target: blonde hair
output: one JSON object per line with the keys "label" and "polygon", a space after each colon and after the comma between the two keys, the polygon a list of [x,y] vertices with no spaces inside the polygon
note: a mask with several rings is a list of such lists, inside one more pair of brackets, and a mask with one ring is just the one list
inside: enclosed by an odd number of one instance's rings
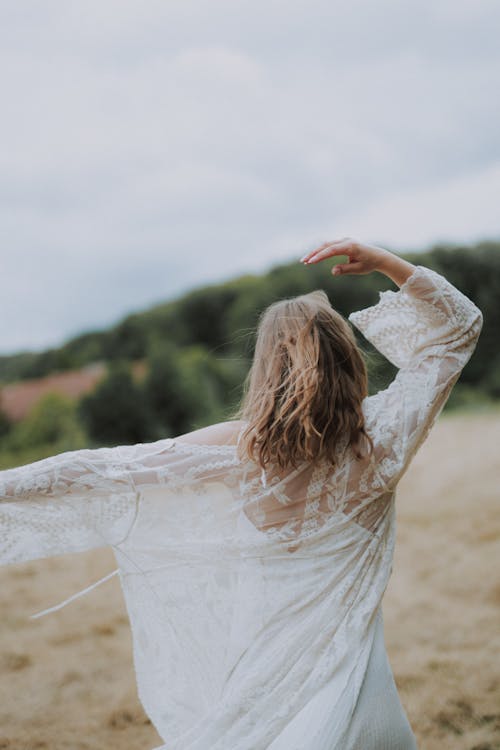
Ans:
{"label": "blonde hair", "polygon": [[366,432],[361,404],[369,389],[366,366],[350,325],[330,304],[325,291],[315,291],[308,294],[275,302],[266,309],[260,318],[253,362],[245,382],[243,400],[236,416],[247,423],[239,441],[239,452],[257,462],[264,468],[270,463],[285,468],[291,464],[296,467],[299,462],[325,458],[335,465],[339,445],[351,446],[357,458],[364,458],[363,447],[373,451],[373,442]]}

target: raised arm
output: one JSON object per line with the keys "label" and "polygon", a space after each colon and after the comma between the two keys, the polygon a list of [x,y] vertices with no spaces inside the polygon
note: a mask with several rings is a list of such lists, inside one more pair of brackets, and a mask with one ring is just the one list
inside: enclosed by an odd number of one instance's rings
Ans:
{"label": "raised arm", "polygon": [[383,249],[359,244],[347,239],[321,248],[311,255],[313,262],[334,255],[348,255],[349,262],[340,266],[342,273],[365,273],[376,271],[386,274],[401,288],[397,291],[382,291],[377,305],[349,314],[349,320],[399,371],[388,388],[366,399],[363,405],[367,428],[376,443],[375,457],[381,482],[389,489],[394,488],[427,435],[447,400],[462,370],[472,355],[482,327],[482,314],[475,304],[441,275],[426,267],[412,264]]}
{"label": "raised arm", "polygon": [[366,399],[364,406],[367,425],[376,441],[381,474],[388,487],[396,485],[441,412],[454,386],[475,348],[482,326],[482,314],[476,305],[441,275],[423,266],[417,266],[397,292],[382,292],[376,306],[350,314],[349,319],[378,350],[400,370],[388,388]]}
{"label": "raised arm", "polygon": [[344,274],[364,275],[376,271],[382,273],[390,278],[400,287],[415,270],[416,266],[383,248],[357,242],[349,237],[339,240],[323,244],[302,257],[300,261],[307,265],[314,264],[332,257],[343,256],[348,257],[348,263],[336,263],[332,269],[332,275],[336,276]]}

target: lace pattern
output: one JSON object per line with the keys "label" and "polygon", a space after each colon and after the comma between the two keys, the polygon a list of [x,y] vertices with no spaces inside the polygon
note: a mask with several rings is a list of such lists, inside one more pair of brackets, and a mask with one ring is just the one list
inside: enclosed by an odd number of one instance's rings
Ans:
{"label": "lace pattern", "polygon": [[440,275],[419,265],[398,292],[382,292],[376,305],[350,314],[349,321],[399,369],[390,387],[364,400],[363,411],[376,448],[373,456],[358,461],[348,450],[334,468],[324,463],[300,466],[288,472],[262,472],[259,466],[239,460],[235,443],[225,444],[229,424],[213,425],[206,440],[193,445],[185,436],[143,444],[74,451],[0,473],[0,561],[4,564],[109,545],[114,549],[131,623],[138,688],[144,707],[166,744],[161,750],[266,750],[314,695],[337,675],[344,675],[338,699],[330,708],[338,714],[338,725],[330,735],[328,749],[351,750],[343,742],[367,664],[375,619],[391,573],[395,534],[395,492],[398,482],[430,430],[473,351],[481,329],[482,315],[476,305]]}

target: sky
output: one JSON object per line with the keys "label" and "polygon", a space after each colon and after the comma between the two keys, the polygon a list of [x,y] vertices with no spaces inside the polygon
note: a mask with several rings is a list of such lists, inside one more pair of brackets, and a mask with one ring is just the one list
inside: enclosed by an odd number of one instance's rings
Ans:
{"label": "sky", "polygon": [[401,252],[422,249],[439,242],[468,242],[500,238],[500,5],[497,0],[350,0],[81,0],[25,0],[0,4],[0,68],[2,115],[0,119],[0,354],[58,346],[72,336],[114,324],[126,314],[178,296],[190,288],[297,259],[317,244],[347,235]]}

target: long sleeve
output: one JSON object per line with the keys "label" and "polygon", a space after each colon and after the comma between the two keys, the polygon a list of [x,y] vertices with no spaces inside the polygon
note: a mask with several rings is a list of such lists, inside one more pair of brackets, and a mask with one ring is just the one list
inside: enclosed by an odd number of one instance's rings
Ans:
{"label": "long sleeve", "polygon": [[474,350],[482,327],[482,313],[473,302],[437,272],[423,266],[416,266],[415,270],[398,291],[381,291],[379,301],[376,305],[350,314],[348,318],[375,347],[399,370],[389,387],[365,399],[364,408],[367,429],[374,439],[379,477],[387,488],[393,489],[406,470],[413,457],[425,439],[447,400],[453,387]]}
{"label": "long sleeve", "polygon": [[229,445],[206,447],[201,458],[198,448],[170,438],[163,438],[149,443],[69,451],[25,465],[0,472],[0,564],[7,564],[112,545],[116,546],[125,541],[134,527],[147,488],[165,485],[182,491],[188,484],[223,475],[238,463]]}
{"label": "long sleeve", "polygon": [[82,551],[120,542],[126,535],[135,517],[137,491],[125,464],[126,447],[83,449],[66,452],[22,466],[0,472],[0,564],[15,563],[60,554]]}

